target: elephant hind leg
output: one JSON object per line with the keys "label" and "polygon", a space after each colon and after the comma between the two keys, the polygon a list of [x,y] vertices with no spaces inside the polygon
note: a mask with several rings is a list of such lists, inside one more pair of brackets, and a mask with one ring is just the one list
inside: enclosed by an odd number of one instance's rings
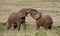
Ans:
{"label": "elephant hind leg", "polygon": [[44,26],[43,26],[45,30],[49,30],[48,29],[49,24],[48,23],[44,23]]}
{"label": "elephant hind leg", "polygon": [[17,27],[18,31],[20,31],[21,23],[19,22],[17,22]]}
{"label": "elephant hind leg", "polygon": [[39,30],[40,26],[41,25],[37,24],[37,30]]}
{"label": "elephant hind leg", "polygon": [[9,30],[11,27],[12,25],[13,24],[8,22],[6,29],[7,30]]}
{"label": "elephant hind leg", "polygon": [[48,27],[46,26],[43,27],[45,28],[43,29],[48,30]]}

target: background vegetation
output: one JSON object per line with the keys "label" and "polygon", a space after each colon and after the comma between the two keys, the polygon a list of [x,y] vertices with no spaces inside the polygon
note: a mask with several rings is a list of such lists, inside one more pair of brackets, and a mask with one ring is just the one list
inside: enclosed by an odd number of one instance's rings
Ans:
{"label": "background vegetation", "polygon": [[[0,0],[0,36],[60,36],[60,0]],[[43,14],[47,14],[51,16],[52,17],[54,22],[53,25],[52,30],[44,30],[41,26],[40,30],[36,30],[36,24],[34,19],[28,15],[30,17],[26,17],[26,20],[27,28],[24,32],[22,25],[21,28],[21,30],[19,32],[13,29],[13,27],[9,30],[7,32],[6,27],[6,23],[9,15],[13,12],[17,12],[22,8],[33,8],[37,10]]]}

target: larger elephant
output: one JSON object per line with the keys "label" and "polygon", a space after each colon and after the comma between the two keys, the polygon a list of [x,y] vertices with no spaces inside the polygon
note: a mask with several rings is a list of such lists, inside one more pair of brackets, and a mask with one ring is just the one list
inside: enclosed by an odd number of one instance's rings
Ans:
{"label": "larger elephant", "polygon": [[19,31],[22,23],[24,29],[26,29],[25,17],[28,15],[28,9],[26,8],[27,9],[24,8],[22,9],[18,12],[14,12],[11,14],[10,15],[7,22],[7,29],[8,31],[11,27],[12,25],[14,28],[15,30],[17,28]]}

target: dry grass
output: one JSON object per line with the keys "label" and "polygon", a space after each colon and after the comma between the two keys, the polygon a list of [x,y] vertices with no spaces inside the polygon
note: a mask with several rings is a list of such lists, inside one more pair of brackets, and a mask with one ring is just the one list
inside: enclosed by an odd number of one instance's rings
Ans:
{"label": "dry grass", "polygon": [[[35,0],[0,0],[0,36],[60,36],[60,19],[59,21],[60,17],[60,0],[37,0],[39,1]],[[40,12],[44,14],[49,14],[53,19],[54,23],[52,29],[53,30],[47,30],[47,31],[42,28],[40,30],[36,30],[36,25],[35,20],[31,17],[30,16],[26,18],[26,22],[28,26],[27,27],[26,31],[23,30],[21,26],[21,30],[19,32],[15,30],[14,31],[12,27],[9,31],[7,31],[5,30],[6,26],[5,24],[7,24],[3,22],[7,22],[8,16],[13,12],[19,11],[21,8],[25,8],[24,7],[28,8],[32,8],[36,9]],[[49,2],[48,3],[48,1],[49,1]],[[57,3],[57,1],[58,1],[58,2]],[[33,23],[33,21],[34,21],[34,22]]]}
{"label": "dry grass", "polygon": [[[13,30],[13,28],[9,29],[11,30],[6,31],[4,27],[6,27],[5,24],[7,23],[2,23],[0,24],[1,26],[0,27],[3,27],[1,28],[0,29],[1,29],[0,32],[0,36],[59,36],[60,34],[60,26],[53,25],[52,29],[50,30],[44,30],[41,26],[40,30],[36,30],[36,25],[34,24],[26,24],[28,25],[26,30],[23,30],[21,26],[21,30],[18,32],[17,30]],[[3,24],[3,25],[2,26],[2,24]]]}

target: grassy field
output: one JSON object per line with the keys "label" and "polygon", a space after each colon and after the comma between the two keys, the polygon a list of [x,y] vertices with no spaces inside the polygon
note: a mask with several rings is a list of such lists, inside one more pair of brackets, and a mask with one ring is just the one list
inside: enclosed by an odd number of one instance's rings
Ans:
{"label": "grassy field", "polygon": [[1,23],[0,26],[0,36],[60,36],[60,26],[53,25],[52,30],[46,30],[42,29],[42,28],[41,26],[40,30],[36,30],[36,25],[34,24],[30,24],[28,25],[26,30],[23,30],[21,26],[21,30],[19,32],[15,30],[14,31],[12,27],[9,31],[7,31],[5,30],[6,26],[5,28],[6,24],[5,26],[6,23]]}
{"label": "grassy field", "polygon": [[[60,0],[37,0],[39,1],[35,0],[0,0],[0,36],[60,36]],[[28,15],[30,17],[26,17],[26,24],[28,25],[26,30],[24,31],[22,27],[21,26],[21,30],[19,32],[13,29],[13,27],[8,31],[4,30],[6,29],[6,23],[9,15],[13,12],[17,12],[22,8],[33,8],[37,10],[43,14],[47,14],[51,16],[52,17],[54,22],[53,25],[52,30],[44,30],[41,26],[40,30],[36,30],[36,24],[34,19]],[[34,21],[34,22],[33,23],[33,21]]]}

